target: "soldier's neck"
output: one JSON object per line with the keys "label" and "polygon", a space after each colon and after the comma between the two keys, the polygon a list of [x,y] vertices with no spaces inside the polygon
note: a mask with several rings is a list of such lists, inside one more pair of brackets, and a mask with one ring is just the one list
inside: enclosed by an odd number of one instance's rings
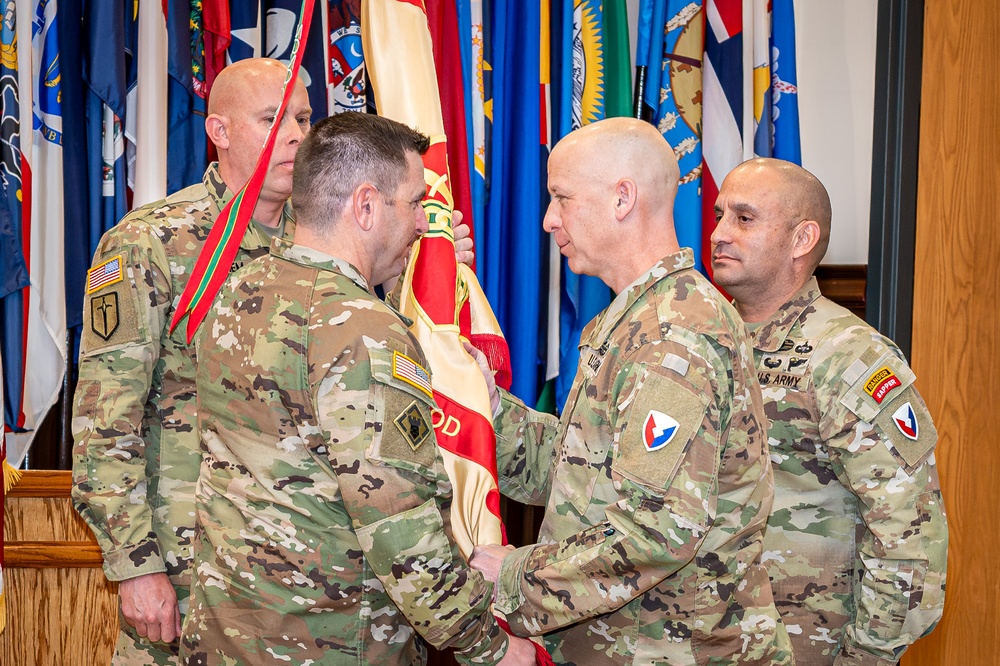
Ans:
{"label": "soldier's neck", "polygon": [[262,225],[273,228],[277,228],[281,225],[283,211],[285,203],[284,201],[277,202],[273,201],[267,201],[263,199],[259,199],[253,213],[253,219]]}

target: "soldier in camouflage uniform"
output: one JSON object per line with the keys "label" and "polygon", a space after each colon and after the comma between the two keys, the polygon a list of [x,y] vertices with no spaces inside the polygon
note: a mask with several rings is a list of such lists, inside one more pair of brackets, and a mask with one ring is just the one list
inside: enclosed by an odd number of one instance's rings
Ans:
{"label": "soldier in camouflage uniform", "polygon": [[771,506],[772,481],[761,398],[742,321],[724,298],[694,268],[692,251],[679,249],[673,226],[673,201],[680,176],[673,152],[653,126],[631,119],[610,119],[574,132],[556,146],[549,162],[550,205],[544,221],[574,272],[597,275],[618,294],[582,332],[580,365],[561,420],[532,411],[504,392],[495,416],[502,492],[519,501],[547,505],[538,544],[511,551],[496,546],[476,548],[471,564],[497,580],[496,605],[519,635],[542,635],[556,662],[586,666],[605,664],[790,664],[788,639],[773,603],[767,574],[760,561],[764,524]]}
{"label": "soldier in camouflage uniform", "polygon": [[735,306],[751,328],[759,381],[762,387],[775,480],[775,502],[766,530],[764,563],[769,570],[776,603],[792,639],[795,657],[800,665],[894,665],[908,645],[930,631],[942,615],[947,545],[947,526],[933,453],[938,434],[914,384],[915,377],[895,343],[821,295],[813,272],[827,250],[831,217],[830,198],[821,183],[803,168],[780,160],[758,159],[740,165],[724,180],[715,210],[719,224],[712,237],[714,277],[735,299]]}
{"label": "soldier in camouflage uniform", "polygon": [[471,664],[534,664],[534,648],[525,640],[507,637],[488,610],[492,586],[467,566],[449,536],[450,485],[432,428],[434,405],[427,362],[401,315],[373,295],[370,286],[400,273],[410,245],[428,226],[421,204],[425,191],[421,154],[427,149],[428,138],[395,122],[366,114],[342,114],[320,121],[304,141],[296,161],[293,201],[298,220],[294,243],[277,238],[268,255],[242,268],[227,283],[199,332],[197,386],[203,458],[197,498],[197,526],[191,606],[183,627],[181,662],[188,664],[256,664],[276,662],[324,664],[419,664],[426,660],[425,642],[455,648],[460,662]]}
{"label": "soldier in camouflage uniform", "polygon": [[[202,182],[132,212],[103,236],[88,277],[77,391],[74,408],[74,504],[92,528],[104,553],[107,579],[119,582],[121,630],[113,659],[114,664],[176,664],[176,640],[190,585],[191,544],[194,528],[194,488],[201,458],[196,426],[194,348],[185,343],[183,326],[170,335],[167,329],[175,307],[216,216],[250,176],[280,97],[286,68],[275,60],[259,59],[238,62],[222,71],[214,84],[205,128],[218,149],[219,162],[208,167]],[[294,225],[287,200],[291,193],[291,168],[298,145],[309,126],[310,109],[306,89],[299,83],[282,122],[263,192],[234,264],[238,265],[266,253],[271,237],[290,234]]]}

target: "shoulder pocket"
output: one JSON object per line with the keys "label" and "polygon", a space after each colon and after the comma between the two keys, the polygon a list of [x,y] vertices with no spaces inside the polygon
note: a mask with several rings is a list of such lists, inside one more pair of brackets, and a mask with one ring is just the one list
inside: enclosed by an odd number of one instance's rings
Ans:
{"label": "shoulder pocket", "polygon": [[908,472],[912,472],[924,462],[932,453],[937,441],[937,431],[923,401],[914,388],[910,386],[896,396],[874,419],[873,424],[881,438],[889,444],[891,452],[904,465]]}
{"label": "shoulder pocket", "polygon": [[138,246],[125,246],[104,254],[88,271],[85,286],[85,295],[81,349],[83,355],[113,350],[134,344],[144,344],[151,341],[148,312],[149,303],[153,300],[148,293],[153,289],[144,278],[144,274],[149,271],[149,261]]}
{"label": "shoulder pocket", "polygon": [[434,476],[439,458],[433,428],[433,412],[435,408],[430,387],[430,376],[421,359],[393,349],[371,348],[368,350],[371,363],[372,383],[367,422],[374,427],[375,434],[365,456],[371,461],[410,470],[426,476]]}
{"label": "shoulder pocket", "polygon": [[911,369],[890,349],[879,356],[851,386],[839,402],[864,422],[872,424],[898,461],[911,471],[920,465],[931,453],[937,440],[937,433],[925,405],[913,386],[915,376]]}
{"label": "shoulder pocket", "polygon": [[710,396],[687,383],[647,370],[644,378],[631,397],[624,423],[615,445],[616,451],[611,470],[642,485],[658,489],[666,489],[676,474],[691,443],[701,427],[710,401]]}
{"label": "shoulder pocket", "polygon": [[[870,423],[884,408],[913,383],[915,376],[908,366],[897,357],[891,350],[887,350],[878,357],[859,378],[855,380],[839,402],[864,421]],[[862,357],[862,361],[870,360]]]}

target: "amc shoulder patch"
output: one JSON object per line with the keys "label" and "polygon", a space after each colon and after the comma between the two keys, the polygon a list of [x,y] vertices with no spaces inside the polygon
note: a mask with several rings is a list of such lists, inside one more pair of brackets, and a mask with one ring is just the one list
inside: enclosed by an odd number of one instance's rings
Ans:
{"label": "amc shoulder patch", "polygon": [[647,371],[647,375],[637,390],[633,402],[627,412],[627,418],[617,442],[617,451],[612,466],[613,471],[644,485],[659,489],[667,488],[680,467],[689,444],[700,429],[707,409],[709,397],[686,383],[656,372]]}
{"label": "amc shoulder patch", "polygon": [[923,401],[913,387],[908,387],[896,395],[875,418],[872,422],[879,435],[888,446],[895,457],[908,471],[912,471],[921,465],[933,451],[938,438],[936,429]]}

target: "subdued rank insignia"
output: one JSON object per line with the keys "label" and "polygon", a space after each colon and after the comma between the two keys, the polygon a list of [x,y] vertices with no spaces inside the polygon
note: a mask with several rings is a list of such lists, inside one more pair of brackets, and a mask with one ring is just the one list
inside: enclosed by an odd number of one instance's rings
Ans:
{"label": "subdued rank insignia", "polygon": [[416,401],[413,401],[394,421],[395,425],[400,431],[413,451],[417,451],[426,440],[431,433],[431,429],[420,410]]}
{"label": "subdued rank insignia", "polygon": [[118,294],[114,292],[104,294],[92,297],[90,301],[91,313],[91,327],[94,333],[107,342],[118,328],[120,323],[118,301]]}

